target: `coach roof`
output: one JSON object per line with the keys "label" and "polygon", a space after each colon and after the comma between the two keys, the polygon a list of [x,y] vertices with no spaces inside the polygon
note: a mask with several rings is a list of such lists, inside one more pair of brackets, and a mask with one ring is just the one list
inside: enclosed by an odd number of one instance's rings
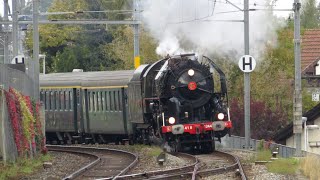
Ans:
{"label": "coach roof", "polygon": [[70,87],[75,86],[87,87],[110,86],[126,86],[132,77],[134,70],[124,70],[120,71],[108,71],[86,72],[76,72],[60,73],[44,74],[46,75],[41,74],[40,77],[40,86],[43,87],[62,87],[66,86]]}

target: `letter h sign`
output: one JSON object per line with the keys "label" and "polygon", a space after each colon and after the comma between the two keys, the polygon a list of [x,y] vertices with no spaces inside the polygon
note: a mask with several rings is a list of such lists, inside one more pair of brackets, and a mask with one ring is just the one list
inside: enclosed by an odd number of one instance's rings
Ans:
{"label": "letter h sign", "polygon": [[244,72],[248,73],[253,71],[254,70],[256,66],[256,62],[254,58],[252,56],[248,55],[246,55],[242,56],[239,60],[238,65],[240,69]]}

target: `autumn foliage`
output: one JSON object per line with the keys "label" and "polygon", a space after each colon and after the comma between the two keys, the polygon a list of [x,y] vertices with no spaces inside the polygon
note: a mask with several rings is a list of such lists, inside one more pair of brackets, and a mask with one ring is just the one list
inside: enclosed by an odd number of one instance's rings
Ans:
{"label": "autumn foliage", "polygon": [[29,96],[25,96],[18,91],[13,88],[9,88],[9,91],[4,90],[6,98],[7,106],[9,117],[11,121],[15,144],[20,157],[27,157],[32,155],[35,151],[42,152],[46,152],[45,142],[45,138],[42,132],[42,128],[39,111],[40,104],[32,101]]}
{"label": "autumn foliage", "polygon": [[[250,118],[251,138],[256,139],[262,139],[271,140],[274,135],[277,131],[285,125],[287,121],[287,117],[285,113],[279,108],[272,109],[266,105],[266,103],[261,101],[257,101],[251,100]],[[243,103],[237,99],[233,99],[230,104],[230,114],[233,124],[232,134],[244,137],[245,133],[244,109]]]}

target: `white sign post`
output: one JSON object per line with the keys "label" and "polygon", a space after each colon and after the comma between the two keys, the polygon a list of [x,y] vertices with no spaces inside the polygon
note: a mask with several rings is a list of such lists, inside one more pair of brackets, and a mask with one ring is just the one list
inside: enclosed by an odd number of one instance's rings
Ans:
{"label": "white sign post", "polygon": [[248,55],[245,55],[240,58],[238,63],[240,70],[242,70],[244,73],[244,109],[245,131],[245,135],[246,149],[249,149],[253,147],[251,146],[250,145],[251,134],[250,131],[250,72],[251,72],[255,69],[256,65],[256,61],[255,60],[252,56]]}

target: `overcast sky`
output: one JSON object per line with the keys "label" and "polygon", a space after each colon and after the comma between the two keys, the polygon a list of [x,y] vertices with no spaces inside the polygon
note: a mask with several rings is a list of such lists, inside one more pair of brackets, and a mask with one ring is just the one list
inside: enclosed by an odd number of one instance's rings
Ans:
{"label": "overcast sky", "polygon": [[[291,9],[293,5],[294,0],[278,0],[275,8],[278,9]],[[290,12],[276,12],[276,13],[278,16],[287,17]],[[0,13],[2,17],[3,15],[3,9],[4,5],[3,0],[0,0]],[[257,4],[261,3],[261,0],[249,0],[249,3],[252,4],[257,3]],[[243,0],[229,0],[232,2],[236,3],[243,2]],[[12,0],[9,0],[10,8],[11,6]],[[316,0],[319,2],[320,2],[320,0]],[[140,0],[142,1],[144,0]]]}
{"label": "overcast sky", "polygon": [[[294,0],[278,0],[276,6],[277,9],[291,9],[292,7],[292,3],[293,5]],[[0,0],[0,13],[2,17],[3,15],[3,7],[4,5],[3,0]],[[285,17],[288,16],[289,12],[276,12],[277,15]],[[249,0],[250,4],[257,3],[261,2],[261,0],[260,1],[258,0]],[[231,0],[231,2],[235,2],[240,0]],[[11,6],[11,1],[13,0],[9,0],[10,8]],[[316,0],[319,2],[320,0]]]}

